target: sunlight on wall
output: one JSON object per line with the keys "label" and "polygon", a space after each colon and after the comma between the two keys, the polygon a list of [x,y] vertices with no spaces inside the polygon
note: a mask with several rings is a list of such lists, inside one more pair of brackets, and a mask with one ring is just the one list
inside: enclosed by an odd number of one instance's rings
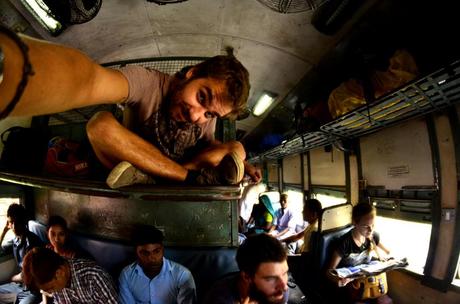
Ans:
{"label": "sunlight on wall", "polygon": [[290,209],[291,208],[297,214],[302,214],[303,206],[303,193],[299,191],[289,190],[285,192],[288,196]]}
{"label": "sunlight on wall", "polygon": [[429,246],[431,231],[431,224],[420,223],[400,220],[377,216],[375,226],[376,224],[376,231],[380,233],[382,243],[390,250],[390,254],[396,258],[407,257],[409,265],[406,269],[419,274],[423,274],[423,270],[425,265]]}

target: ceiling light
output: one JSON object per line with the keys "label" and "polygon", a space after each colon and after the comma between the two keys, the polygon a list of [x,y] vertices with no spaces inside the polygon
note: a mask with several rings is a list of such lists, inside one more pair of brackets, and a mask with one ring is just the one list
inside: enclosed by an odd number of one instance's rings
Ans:
{"label": "ceiling light", "polygon": [[254,116],[259,116],[263,114],[270,106],[273,102],[277,96],[277,94],[264,91],[256,103],[254,107],[252,112]]}
{"label": "ceiling light", "polygon": [[21,0],[26,9],[32,14],[43,27],[53,35],[57,35],[63,30],[63,25],[59,21],[54,18],[50,12],[50,10],[46,4],[41,0]]}

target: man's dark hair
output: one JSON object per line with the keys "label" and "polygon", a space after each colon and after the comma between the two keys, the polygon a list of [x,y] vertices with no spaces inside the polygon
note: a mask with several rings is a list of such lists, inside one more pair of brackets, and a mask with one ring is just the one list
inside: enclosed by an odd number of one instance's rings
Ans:
{"label": "man's dark hair", "polygon": [[47,283],[51,281],[55,276],[56,272],[60,266],[65,264],[66,260],[58,254],[51,250],[46,248],[40,247],[36,247],[28,251],[23,260],[23,270],[22,268],[23,279],[26,286],[36,288],[37,284],[42,285]]}
{"label": "man's dark hair", "polygon": [[365,203],[360,203],[354,206],[352,212],[352,220],[357,223],[358,222],[362,219],[361,218],[369,214],[374,213],[375,215],[376,211],[376,208],[372,205],[370,203],[364,202]]}
{"label": "man's dark hair", "polygon": [[136,226],[133,230],[132,239],[135,247],[144,245],[149,244],[163,244],[164,237],[162,232],[158,229],[157,228],[152,226],[143,225],[141,226]]}
{"label": "man's dark hair", "polygon": [[7,212],[7,217],[11,217],[10,218],[15,225],[15,226],[19,226],[23,228],[27,228],[27,212],[23,206],[19,204],[14,204],[9,205]]}
{"label": "man's dark hair", "polygon": [[288,258],[285,250],[282,245],[277,239],[266,234],[260,234],[248,237],[238,249],[236,259],[239,269],[244,272],[253,277],[261,263],[270,262],[283,262]]}
{"label": "man's dark hair", "polygon": [[304,208],[309,210],[310,212],[320,214],[322,209],[322,207],[320,201],[316,199],[307,199],[304,204]]}
{"label": "man's dark hair", "polygon": [[231,101],[232,111],[225,118],[235,119],[246,110],[247,106],[246,106],[250,88],[249,79],[249,74],[246,68],[231,54],[229,55],[221,55],[212,57],[198,64],[193,67],[193,74],[190,80],[201,78],[209,78],[224,81],[227,89],[227,98]]}
{"label": "man's dark hair", "polygon": [[54,216],[50,216],[48,221],[47,230],[48,230],[53,226],[59,226],[65,230],[66,232],[67,230],[67,224],[66,220],[62,217],[57,215],[52,215]]}

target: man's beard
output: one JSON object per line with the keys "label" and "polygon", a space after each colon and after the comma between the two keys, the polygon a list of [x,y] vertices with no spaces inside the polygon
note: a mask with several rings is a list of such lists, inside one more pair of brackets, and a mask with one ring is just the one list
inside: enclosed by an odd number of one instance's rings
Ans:
{"label": "man's beard", "polygon": [[275,302],[271,301],[270,301],[269,297],[273,295],[268,295],[268,296],[262,292],[262,291],[257,288],[256,284],[252,282],[250,285],[249,290],[249,295],[251,299],[256,301],[261,304],[280,304],[285,302],[283,302],[284,296],[282,300],[276,301]]}

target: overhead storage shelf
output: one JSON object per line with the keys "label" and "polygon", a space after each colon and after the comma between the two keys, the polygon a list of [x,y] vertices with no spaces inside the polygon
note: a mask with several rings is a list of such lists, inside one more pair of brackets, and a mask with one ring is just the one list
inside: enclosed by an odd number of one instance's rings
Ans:
{"label": "overhead storage shelf", "polygon": [[257,158],[274,159],[278,159],[284,156],[292,154],[298,153],[329,144],[329,143],[338,139],[334,138],[331,138],[329,134],[320,131],[316,132],[311,132],[300,135],[288,140],[282,144],[265,152]]}
{"label": "overhead storage shelf", "polygon": [[425,115],[432,112],[437,111],[460,101],[460,60],[449,66],[416,81],[412,82],[398,90],[389,94],[367,106],[362,106],[351,112],[342,116],[335,120],[322,126],[320,129],[327,134],[333,134],[339,137],[346,138],[356,138],[376,131],[382,128],[390,126],[407,119]]}
{"label": "overhead storage shelf", "polygon": [[314,148],[334,143],[338,140],[355,138],[375,132],[383,128],[391,126],[406,120],[426,115],[453,105],[460,101],[460,61],[456,61],[448,66],[437,71],[427,76],[407,84],[398,90],[384,96],[369,105],[364,105],[320,127],[320,131],[304,133],[284,142],[278,146],[262,153],[250,161],[257,161],[263,159],[280,159],[288,155],[307,151]]}

